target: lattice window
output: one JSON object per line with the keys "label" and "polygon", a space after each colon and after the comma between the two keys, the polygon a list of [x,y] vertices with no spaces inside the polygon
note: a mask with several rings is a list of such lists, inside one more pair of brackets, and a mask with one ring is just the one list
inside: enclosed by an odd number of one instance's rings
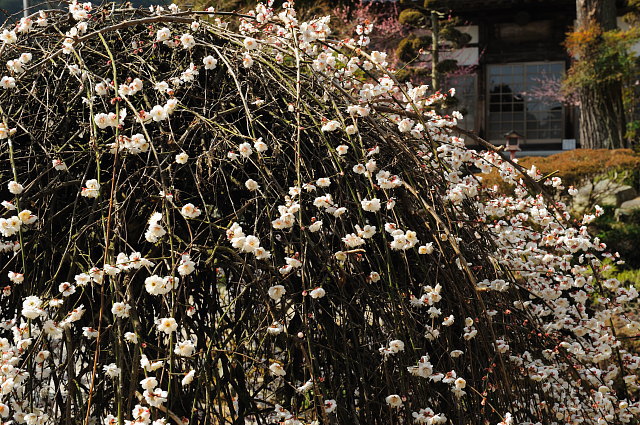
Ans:
{"label": "lattice window", "polygon": [[513,130],[525,136],[527,142],[560,142],[564,135],[564,106],[558,101],[550,100],[549,97],[542,98],[533,95],[539,87],[547,82],[561,79],[564,71],[564,62],[531,62],[529,63],[516,63],[501,65],[488,65],[487,76],[488,104],[487,119],[488,139],[498,142],[503,142],[505,133]]}

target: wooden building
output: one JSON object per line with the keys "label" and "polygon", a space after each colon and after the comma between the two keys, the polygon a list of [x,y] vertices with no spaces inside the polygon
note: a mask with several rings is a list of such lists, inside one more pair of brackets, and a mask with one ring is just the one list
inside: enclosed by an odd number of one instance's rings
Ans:
{"label": "wooden building", "polygon": [[466,116],[463,127],[475,131],[484,138],[496,144],[505,144],[504,134],[513,130],[523,136],[520,144],[523,154],[548,154],[575,147],[577,135],[577,116],[575,107],[568,106],[553,96],[541,96],[540,86],[547,86],[547,94],[553,93],[570,64],[570,60],[562,44],[575,19],[575,0],[453,0],[451,4],[455,15],[461,18],[466,25],[463,29],[472,36],[470,44],[465,49],[451,54],[469,71],[450,78],[449,84],[455,86]]}
{"label": "wooden building", "polygon": [[[553,96],[554,91],[559,92],[560,82],[570,65],[570,59],[563,45],[567,33],[571,31],[576,19],[576,0],[447,0],[453,15],[461,18],[466,25],[463,29],[471,35],[471,41],[467,48],[450,54],[468,70],[450,78],[449,85],[455,87],[466,116],[463,126],[495,144],[505,144],[505,133],[514,131],[523,136],[520,145],[522,150],[518,155],[547,155],[580,146],[578,126],[579,107],[560,101],[560,96]],[[619,16],[618,27],[626,30],[628,26]],[[623,13],[624,1],[617,0],[619,14]],[[640,43],[632,49],[640,56]]]}

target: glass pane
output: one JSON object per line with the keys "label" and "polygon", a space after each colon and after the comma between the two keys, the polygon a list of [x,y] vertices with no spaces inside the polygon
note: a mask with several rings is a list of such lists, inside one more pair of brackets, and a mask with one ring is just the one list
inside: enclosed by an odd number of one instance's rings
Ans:
{"label": "glass pane", "polygon": [[561,62],[552,63],[520,63],[501,65],[492,65],[488,67],[487,85],[489,89],[487,121],[489,135],[494,140],[502,140],[503,133],[512,130],[517,131],[532,139],[561,138],[563,133],[564,125],[564,107],[557,101],[541,94],[550,90],[543,86],[560,80],[564,72],[565,64]]}
{"label": "glass pane", "polygon": [[526,126],[527,132],[528,132],[532,130],[535,130],[539,128],[539,125],[538,121],[528,121],[526,122]]}
{"label": "glass pane", "polygon": [[549,67],[549,73],[551,74],[558,75],[563,73],[564,69],[564,64],[558,63],[554,64],[551,64]]}
{"label": "glass pane", "polygon": [[550,121],[549,124],[549,128],[557,131],[562,129],[562,122],[558,121]]}
{"label": "glass pane", "polygon": [[558,110],[551,110],[553,111],[549,111],[547,118],[550,120],[558,120],[558,121],[562,119],[562,111]]}

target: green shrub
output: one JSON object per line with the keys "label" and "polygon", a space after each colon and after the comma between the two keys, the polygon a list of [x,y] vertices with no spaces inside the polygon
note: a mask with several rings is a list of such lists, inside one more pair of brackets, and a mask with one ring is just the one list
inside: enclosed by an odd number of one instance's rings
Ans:
{"label": "green shrub", "polygon": [[623,223],[617,222],[614,217],[615,207],[608,206],[604,208],[606,212],[594,222],[595,232],[598,236],[607,246],[610,251],[619,253],[626,262],[624,268],[625,272],[635,272],[636,274],[631,273],[630,276],[636,276],[637,279],[639,271],[634,269],[640,269],[640,250],[638,250],[638,240],[640,240],[640,212],[633,213],[627,222]]}

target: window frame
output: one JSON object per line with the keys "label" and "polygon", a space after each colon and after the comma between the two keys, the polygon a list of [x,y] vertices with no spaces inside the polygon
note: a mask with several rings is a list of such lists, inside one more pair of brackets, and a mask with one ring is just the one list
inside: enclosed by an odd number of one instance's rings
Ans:
{"label": "window frame", "polygon": [[[511,66],[522,66],[523,74],[497,74],[500,75],[508,75],[512,77],[515,75],[521,75],[521,81],[525,84],[523,92],[527,91],[526,83],[528,79],[527,66],[536,65],[547,65],[545,66],[557,65],[561,65],[561,75],[564,76],[566,64],[565,61],[527,61],[525,62],[514,62],[487,64],[485,68],[486,76],[485,75],[486,88],[485,86],[486,105],[484,109],[485,117],[487,139],[493,143],[504,144],[506,140],[502,137],[498,138],[494,137],[490,129],[491,123],[502,123],[508,121],[490,121],[490,109],[492,105],[501,104],[505,102],[491,103],[492,92],[491,73],[492,68],[501,68]],[[537,103],[527,99],[531,97],[525,95],[523,98],[523,107],[524,117],[522,121],[515,121],[512,119],[512,123],[519,122],[523,122],[523,131],[517,130],[516,131],[524,136],[524,140],[525,144],[538,144],[561,143],[566,135],[566,126],[567,118],[565,105],[559,102],[560,122],[560,137],[548,138],[528,138],[527,123],[527,105],[531,103]],[[516,130],[511,128],[506,131]],[[548,109],[540,112],[553,110]],[[558,120],[548,120],[552,122]],[[542,100],[538,103],[544,103]]]}
{"label": "window frame", "polygon": [[478,100],[479,86],[481,77],[477,70],[459,75],[449,76],[445,77],[444,83],[444,87],[451,87],[456,89],[456,98],[461,99],[460,93],[461,94],[460,86],[456,80],[458,78],[469,78],[472,82],[467,98],[471,105],[457,105],[449,110],[460,110],[464,109],[463,106],[467,106],[472,110],[470,116],[468,111],[466,111],[461,121],[458,121],[458,126],[466,130],[473,131],[477,130],[478,116],[482,114],[482,108],[479,104]]}

